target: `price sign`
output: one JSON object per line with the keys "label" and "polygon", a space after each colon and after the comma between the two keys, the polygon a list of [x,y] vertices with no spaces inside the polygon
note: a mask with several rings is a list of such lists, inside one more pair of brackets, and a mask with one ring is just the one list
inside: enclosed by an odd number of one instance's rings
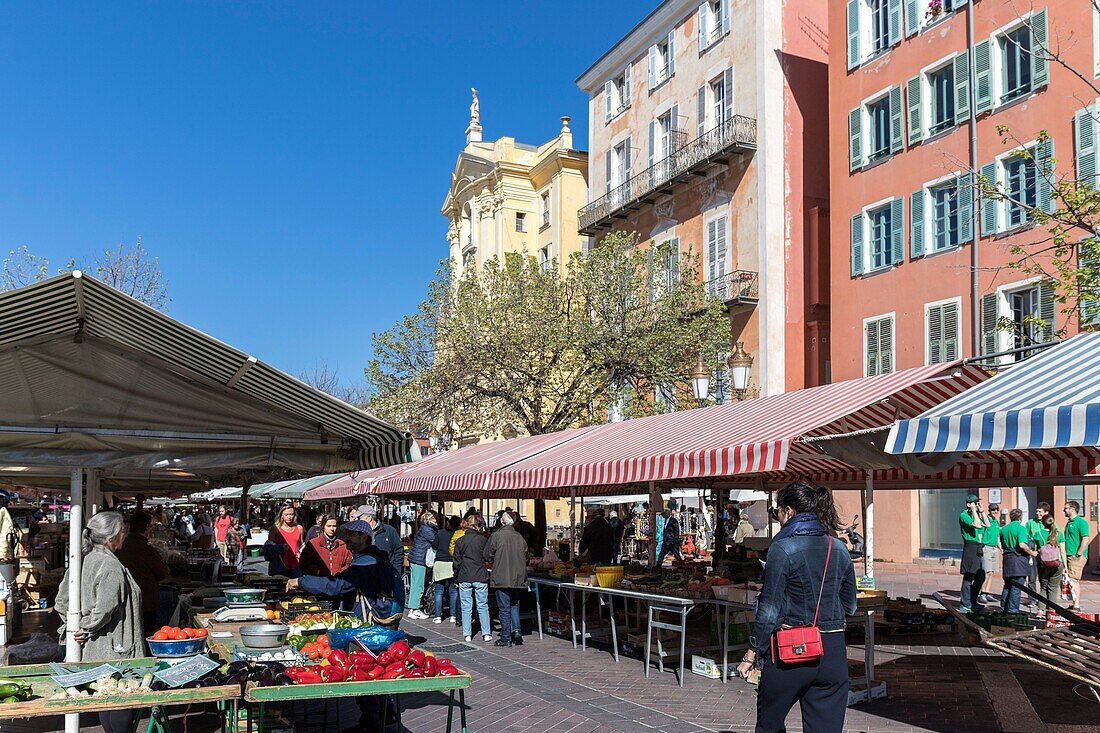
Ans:
{"label": "price sign", "polygon": [[54,682],[62,688],[75,687],[93,682],[105,676],[111,676],[120,672],[120,669],[106,664],[103,664],[86,670],[65,674],[57,674],[51,676]]}
{"label": "price sign", "polygon": [[204,655],[198,655],[174,664],[166,669],[155,672],[153,676],[172,688],[179,687],[189,682],[200,678],[221,665]]}
{"label": "price sign", "polygon": [[856,586],[857,590],[875,590],[876,588],[875,578],[871,576],[858,576],[856,580]]}

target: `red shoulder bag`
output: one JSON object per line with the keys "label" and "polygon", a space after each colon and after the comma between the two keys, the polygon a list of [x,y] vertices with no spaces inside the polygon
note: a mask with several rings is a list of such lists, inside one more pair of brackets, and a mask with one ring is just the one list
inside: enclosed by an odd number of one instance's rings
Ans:
{"label": "red shoulder bag", "polygon": [[772,659],[784,662],[786,664],[804,664],[820,660],[824,654],[820,629],[816,626],[833,543],[832,538],[827,535],[827,551],[821,586],[812,625],[778,629],[774,634],[772,640]]}

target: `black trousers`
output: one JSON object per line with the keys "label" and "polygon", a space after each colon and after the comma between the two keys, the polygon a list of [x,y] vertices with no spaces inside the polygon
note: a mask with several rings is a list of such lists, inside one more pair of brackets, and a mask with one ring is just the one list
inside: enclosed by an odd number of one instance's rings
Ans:
{"label": "black trousers", "polygon": [[796,702],[800,704],[803,730],[807,733],[842,733],[850,685],[844,636],[843,632],[822,634],[824,655],[817,663],[797,665],[777,665],[770,660],[765,661],[758,692],[756,733],[786,733],[785,719]]}

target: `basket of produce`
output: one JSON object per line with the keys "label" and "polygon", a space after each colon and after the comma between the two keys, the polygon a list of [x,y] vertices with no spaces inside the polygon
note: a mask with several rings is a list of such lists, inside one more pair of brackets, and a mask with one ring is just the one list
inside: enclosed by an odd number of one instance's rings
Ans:
{"label": "basket of produce", "polygon": [[175,658],[192,656],[202,652],[205,648],[207,637],[206,629],[185,628],[164,626],[150,637],[146,639],[152,655],[161,658]]}
{"label": "basket of produce", "polygon": [[623,579],[624,573],[624,568],[618,565],[606,566],[597,565],[595,569],[595,574],[597,582],[600,587],[610,588],[617,587]]}
{"label": "basket of produce", "polygon": [[262,603],[266,591],[262,589],[252,588],[227,588],[224,592],[224,596],[228,604],[251,604]]}
{"label": "basket of produce", "polygon": [[274,649],[284,647],[291,629],[288,625],[282,624],[267,623],[242,626],[239,630],[241,640],[248,648]]}
{"label": "basket of produce", "polygon": [[331,600],[321,600],[298,596],[287,599],[279,600],[279,607],[283,613],[291,616],[302,614],[330,612],[335,608]]}

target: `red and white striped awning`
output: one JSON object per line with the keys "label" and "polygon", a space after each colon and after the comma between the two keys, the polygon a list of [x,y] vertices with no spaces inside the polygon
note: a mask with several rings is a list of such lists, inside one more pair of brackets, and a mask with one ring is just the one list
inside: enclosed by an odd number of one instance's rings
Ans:
{"label": "red and white striped awning", "polygon": [[391,494],[440,493],[474,495],[492,488],[487,482],[500,471],[581,438],[597,428],[588,427],[535,436],[522,437],[509,440],[476,444],[445,453],[436,454],[420,462],[401,466],[401,470],[379,481],[376,487],[377,493]]}
{"label": "red and white striped awning", "polygon": [[507,496],[560,496],[574,490],[584,494],[614,493],[626,485],[643,485],[651,481],[691,485],[752,485],[761,479],[774,483],[803,477],[824,482],[861,482],[869,476],[898,487],[941,477],[945,482],[1064,475],[1085,475],[1095,472],[1097,461],[1092,453],[1026,456],[1014,460],[968,453],[958,465],[940,475],[916,477],[901,469],[865,470],[829,456],[804,439],[888,427],[896,420],[914,416],[989,378],[980,367],[955,363],[928,366],[729,404],[466,448],[423,470],[411,465],[400,475],[378,481],[378,493],[444,492],[457,498],[497,494]]}
{"label": "red and white striped awning", "polygon": [[309,490],[302,496],[306,500],[338,500],[378,493],[377,488],[381,480],[398,476],[410,470],[424,470],[433,463],[451,454],[445,453],[429,454],[419,461],[365,470],[348,472],[324,484]]}

